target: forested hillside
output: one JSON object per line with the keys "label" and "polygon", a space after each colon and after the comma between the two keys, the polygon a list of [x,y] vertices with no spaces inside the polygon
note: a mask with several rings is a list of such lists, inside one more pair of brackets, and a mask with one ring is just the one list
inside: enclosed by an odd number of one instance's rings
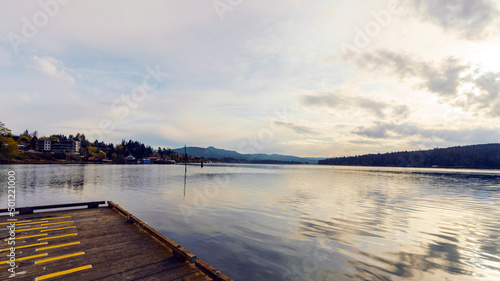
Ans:
{"label": "forested hillside", "polygon": [[380,154],[371,154],[358,156],[333,158],[320,160],[318,164],[329,165],[373,166],[419,167],[449,167],[472,168],[500,168],[500,144],[496,143],[479,145],[461,146],[446,148],[436,148],[431,150],[395,152]]}

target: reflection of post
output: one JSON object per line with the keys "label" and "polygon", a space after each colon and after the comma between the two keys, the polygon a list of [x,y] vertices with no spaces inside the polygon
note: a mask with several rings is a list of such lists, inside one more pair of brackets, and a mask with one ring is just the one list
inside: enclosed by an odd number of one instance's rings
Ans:
{"label": "reflection of post", "polygon": [[187,153],[186,144],[185,146],[185,158],[184,156],[185,162],[185,169],[184,184],[184,197],[185,199],[186,185],[187,169]]}
{"label": "reflection of post", "polygon": [[185,165],[185,169],[184,184],[184,195],[183,200],[185,199],[186,191],[186,186],[187,170],[187,165]]}

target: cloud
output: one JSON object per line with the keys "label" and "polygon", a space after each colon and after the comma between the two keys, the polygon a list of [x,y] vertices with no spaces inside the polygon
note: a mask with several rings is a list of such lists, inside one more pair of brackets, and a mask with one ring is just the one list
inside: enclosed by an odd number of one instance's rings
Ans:
{"label": "cloud", "polygon": [[301,104],[307,107],[325,107],[333,109],[342,110],[348,109],[359,108],[363,109],[379,117],[384,117],[384,113],[383,111],[388,105],[382,102],[378,102],[367,98],[354,96],[350,97],[342,94],[338,92],[333,93],[331,92],[323,92],[325,93],[314,94],[310,94],[304,95],[300,97]]}
{"label": "cloud", "polygon": [[302,125],[298,125],[291,122],[279,121],[274,121],[274,123],[275,125],[285,127],[294,130],[296,133],[301,134],[312,134],[316,132],[315,130],[308,127]]}
{"label": "cloud", "polygon": [[362,110],[367,112],[380,118],[386,117],[391,109],[393,117],[403,117],[407,116],[409,112],[409,108],[404,105],[395,105],[369,98],[352,95],[348,95],[341,93],[341,90],[336,92],[326,92],[315,94],[306,94],[299,97],[300,102],[303,106],[310,107],[323,107],[337,110],[338,111],[350,111],[350,112]]}
{"label": "cloud", "polygon": [[373,139],[382,139],[405,138],[409,139],[412,137],[420,138],[426,141],[444,141],[457,144],[484,143],[500,142],[500,134],[499,130],[480,127],[476,128],[452,129],[426,129],[414,124],[406,123],[397,124],[393,123],[387,123],[377,122],[373,125],[368,127],[364,126],[358,127],[353,133],[357,135],[367,137]]}
{"label": "cloud", "polygon": [[57,78],[62,80],[66,80],[72,83],[76,83],[74,79],[68,72],[63,63],[53,58],[48,56],[44,57],[33,56],[33,59],[36,64],[36,67],[41,71],[49,75]]}
{"label": "cloud", "polygon": [[398,53],[386,50],[380,50],[362,55],[358,60],[359,67],[369,69],[375,71],[383,71],[388,72],[397,76],[401,79],[416,77],[421,78],[423,82],[420,87],[437,94],[441,96],[445,96],[456,95],[458,87],[463,77],[461,75],[464,71],[468,70],[471,66],[463,63],[456,58],[452,57],[447,58],[438,65],[425,62],[421,59],[417,59],[410,55],[405,53]]}
{"label": "cloud", "polygon": [[394,116],[402,118],[407,118],[410,112],[410,110],[408,106],[406,105],[400,105],[392,108],[393,114]]}
{"label": "cloud", "polygon": [[363,54],[357,59],[358,67],[372,71],[383,72],[396,77],[402,80],[409,81],[413,79],[419,80],[418,87],[436,95],[449,104],[480,115],[484,114],[493,117],[500,116],[500,72],[483,72],[473,65],[454,57],[449,57],[441,61],[440,63],[428,62],[405,53],[398,53],[386,50],[379,50],[374,52]]}
{"label": "cloud", "polygon": [[462,77],[459,75],[469,68],[468,66],[460,63],[456,58],[451,57],[446,59],[439,67],[434,68],[427,66],[424,69],[423,75],[426,81],[425,87],[430,91],[444,96],[456,95],[459,86],[461,82]]}
{"label": "cloud", "polygon": [[432,22],[440,26],[446,31],[452,30],[458,33],[460,37],[469,40],[478,40],[487,37],[493,28],[498,24],[497,17],[500,13],[495,3],[489,0],[444,0],[440,1],[430,0],[413,0],[413,4],[418,11],[422,13],[423,18]]}
{"label": "cloud", "polygon": [[469,77],[469,81],[465,81],[471,85],[471,90],[463,94],[461,97],[454,101],[454,105],[470,111],[474,111],[478,112],[483,111],[487,112],[489,116],[496,117],[500,116],[500,72],[487,72],[475,76]]}

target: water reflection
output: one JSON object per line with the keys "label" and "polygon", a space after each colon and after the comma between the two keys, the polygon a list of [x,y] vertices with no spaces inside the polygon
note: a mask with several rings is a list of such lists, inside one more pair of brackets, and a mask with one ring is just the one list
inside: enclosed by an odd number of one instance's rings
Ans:
{"label": "water reflection", "polygon": [[[187,176],[187,165],[35,165],[0,166],[0,181],[5,182],[7,169],[16,169],[20,205],[35,205],[90,200],[113,200],[198,255],[236,280],[496,280],[500,280],[500,173],[495,171],[346,167],[248,165],[217,165],[205,164],[203,169],[192,166]],[[6,201],[7,192],[3,188],[0,192],[0,209]]]}
{"label": "water reflection", "polygon": [[184,180],[183,198],[184,201],[186,194],[186,189],[187,173],[187,165],[185,165]]}

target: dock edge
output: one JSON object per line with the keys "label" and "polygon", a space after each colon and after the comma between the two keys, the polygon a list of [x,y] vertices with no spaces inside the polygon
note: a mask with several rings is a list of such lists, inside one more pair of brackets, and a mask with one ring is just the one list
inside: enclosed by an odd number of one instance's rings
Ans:
{"label": "dock edge", "polygon": [[207,275],[214,280],[219,281],[231,281],[233,280],[207,263],[199,259],[198,259],[196,255],[190,252],[179,244],[168,238],[138,218],[119,206],[119,205],[111,201],[107,201],[108,207],[113,209],[125,217],[127,221],[136,225],[141,229],[145,231],[162,244],[172,250],[174,257],[181,261],[186,261],[194,264],[199,270]]}

